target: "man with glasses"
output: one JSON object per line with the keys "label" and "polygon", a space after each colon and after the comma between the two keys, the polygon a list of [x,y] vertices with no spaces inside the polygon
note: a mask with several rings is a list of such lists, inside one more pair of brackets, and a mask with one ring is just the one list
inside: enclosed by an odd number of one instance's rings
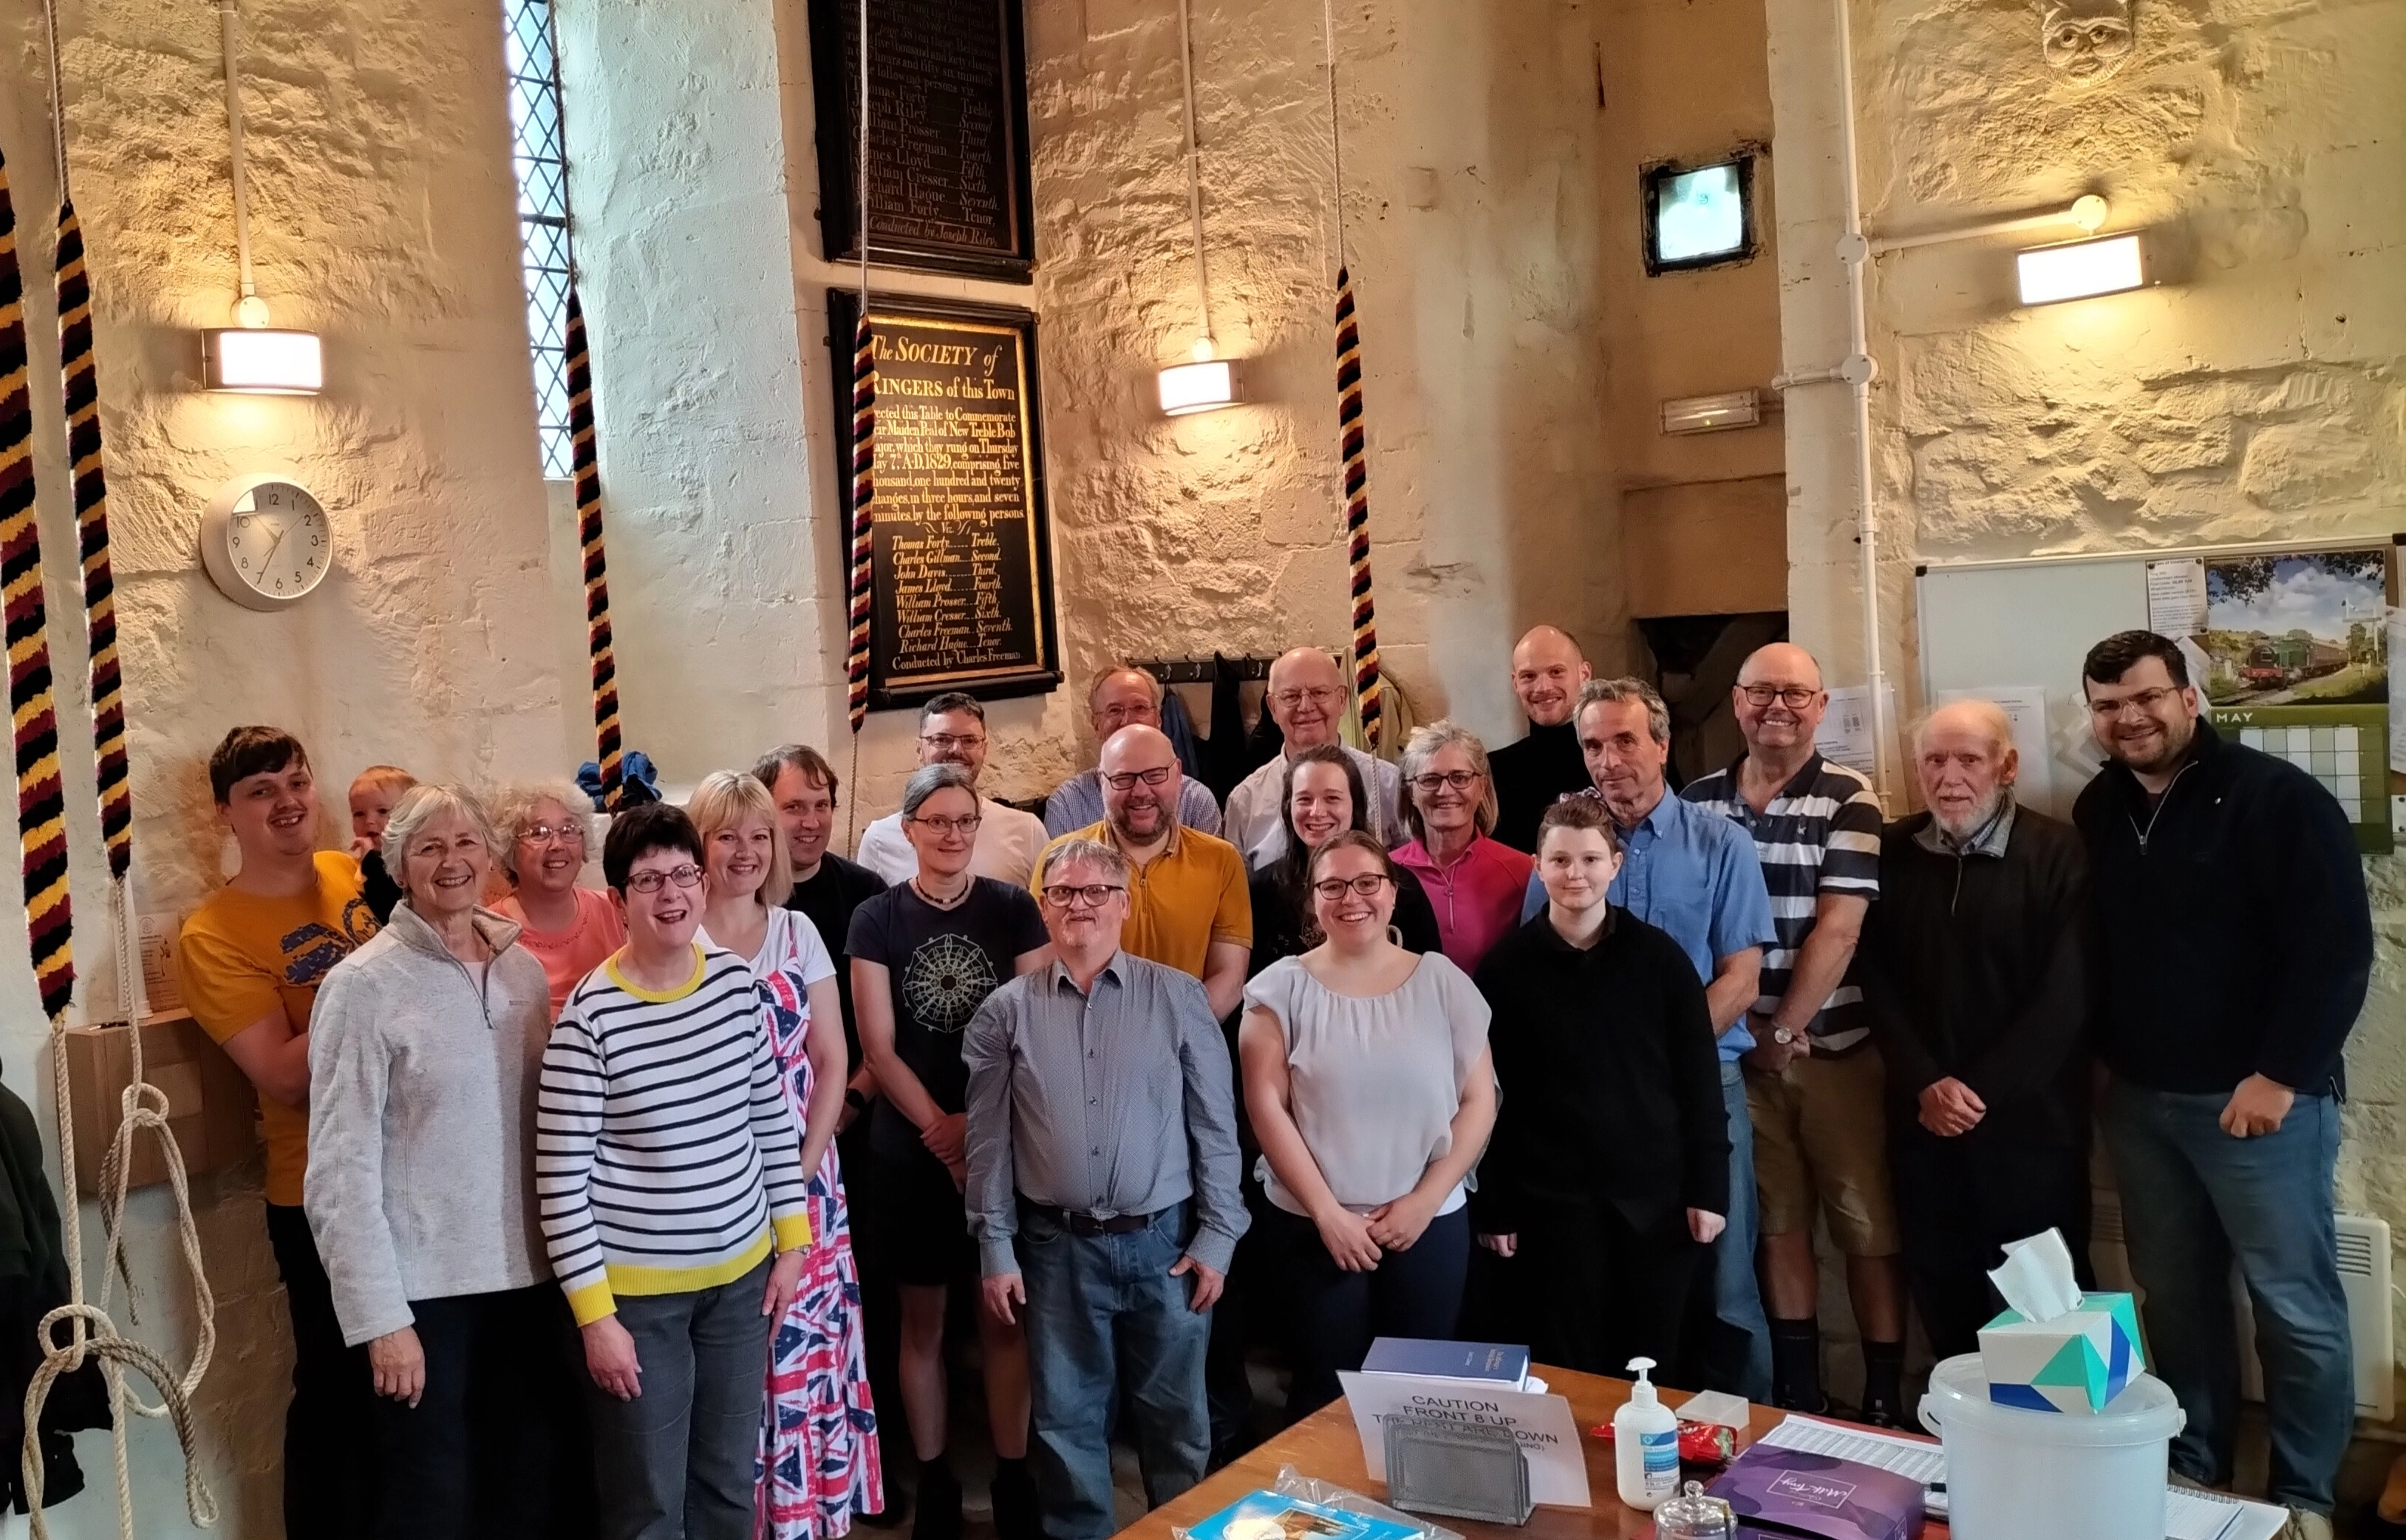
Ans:
{"label": "man with glasses", "polygon": [[2342,1049],[2366,998],[2374,940],[2355,832],[2330,793],[2300,768],[2221,737],[2203,719],[2182,649],[2159,634],[2131,630],[2104,639],[2087,654],[2082,679],[2095,739],[2111,760],[2079,796],[2073,813],[2091,864],[2100,1053],[2111,1073],[2099,1119],[2119,1187],[2130,1268],[2144,1293],[2151,1367],[2172,1388],[2188,1418],[2170,1454],[2174,1476],[2214,1486],[2230,1479],[2239,1398],[2229,1276],[2234,1257],[2252,1300],[2272,1450],[2268,1497],[2290,1508],[2298,1540],[2328,1540],[2336,1475],[2351,1438],[2355,1394],[2347,1306],[2337,1269],[2332,1186],[2344,1085]]}
{"label": "man with glasses", "polygon": [[1803,648],[1780,642],[1756,650],[1740,669],[1732,701],[1748,750],[1734,764],[1685,786],[1682,797],[1729,818],[1752,836],[1767,884],[1777,939],[1766,954],[1748,1027],[1755,1046],[1745,1054],[1762,1215],[1762,1269],[1771,1318],[1775,1403],[1809,1412],[1822,1407],[1813,1222],[1819,1207],[1846,1264],[1864,1358],[1863,1420],[1884,1427],[1901,1425],[1904,1304],[1884,1132],[1885,1073],[1862,1014],[1860,989],[1845,981],[1866,912],[1877,894],[1882,810],[1866,778],[1819,755],[1814,739],[1828,701],[1817,662]]}
{"label": "man with glasses", "polygon": [[987,1309],[1006,1321],[1025,1315],[1033,1396],[1033,1431],[1045,1533],[1053,1540],[1098,1540],[1115,1532],[1110,1438],[1116,1410],[1124,1406],[1151,1506],[1170,1501],[1201,1480],[1211,1442],[1203,1376],[1211,1309],[1249,1216],[1240,1196],[1231,1070],[1219,1026],[1202,988],[1181,970],[1133,956],[1120,945],[1132,872],[1120,849],[1080,836],[1055,844],[1040,893],[1053,960],[990,995],[969,1022],[963,1050],[968,1067],[968,1200]]}
{"label": "man with glasses", "polygon": [[1586,789],[1590,784],[1575,721],[1581,688],[1592,676],[1591,667],[1574,638],[1555,626],[1537,625],[1521,637],[1511,654],[1511,685],[1529,725],[1524,738],[1488,755],[1498,809],[1493,838],[1524,853],[1534,854],[1539,822],[1546,808],[1562,797]]}
{"label": "man with glasses", "polygon": [[1250,892],[1244,861],[1233,845],[1210,834],[1182,827],[1175,813],[1183,777],[1171,742],[1158,728],[1139,725],[1124,728],[1104,745],[1098,775],[1104,789],[1106,814],[1102,820],[1053,841],[1037,863],[1034,888],[1041,893],[1057,851],[1073,841],[1097,841],[1115,850],[1129,866],[1128,925],[1114,941],[1134,955],[1175,968],[1202,982],[1216,1020],[1235,1010],[1245,982],[1253,937]]}
{"label": "man with glasses", "polygon": [[[1148,671],[1131,667],[1112,667],[1097,674],[1088,694],[1089,718],[1098,749],[1124,727],[1139,726],[1160,729],[1164,685]],[[1043,820],[1047,834],[1055,838],[1100,822],[1105,815],[1105,798],[1098,770],[1080,770],[1055,788],[1046,802]],[[1216,836],[1222,829],[1221,811],[1210,789],[1197,781],[1182,778],[1175,806],[1180,826]]]}
{"label": "man with glasses", "polygon": [[[1286,759],[1318,744],[1337,742],[1347,708],[1346,685],[1334,660],[1325,652],[1307,647],[1291,650],[1274,661],[1268,674],[1266,706],[1283,736],[1283,755],[1260,767],[1230,791],[1222,832],[1255,869],[1274,861],[1284,848],[1285,834],[1281,804]],[[1369,798],[1368,821],[1371,832],[1391,848],[1406,838],[1400,812],[1401,781],[1396,766],[1347,745],[1344,752],[1355,762]]]}
{"label": "man with glasses", "polygon": [[[1027,883],[1047,836],[1042,820],[980,793],[971,870],[976,874],[1023,887]],[[963,768],[973,784],[981,777],[989,749],[984,709],[971,695],[955,691],[934,696],[922,706],[916,748],[917,765],[952,764]],[[872,821],[860,836],[856,860],[890,886],[906,883],[917,872],[917,859],[904,833],[899,812]]]}
{"label": "man with glasses", "polygon": [[[1755,1274],[1756,1190],[1751,1123],[1739,1057],[1753,1046],[1745,1019],[1755,1003],[1764,950],[1776,937],[1762,871],[1746,834],[1724,818],[1669,792],[1665,777],[1671,737],[1669,709],[1653,687],[1633,677],[1582,685],[1573,716],[1592,790],[1613,817],[1623,862],[1607,893],[1608,901],[1672,936],[1703,980],[1720,1060],[1722,1098],[1731,1148],[1730,1192],[1726,1226],[1713,1242],[1713,1329],[1703,1334],[1697,1370],[1705,1387],[1765,1402],[1771,1393],[1771,1341]],[[1549,901],[1540,879],[1533,872],[1523,904],[1523,922],[1540,915]]]}

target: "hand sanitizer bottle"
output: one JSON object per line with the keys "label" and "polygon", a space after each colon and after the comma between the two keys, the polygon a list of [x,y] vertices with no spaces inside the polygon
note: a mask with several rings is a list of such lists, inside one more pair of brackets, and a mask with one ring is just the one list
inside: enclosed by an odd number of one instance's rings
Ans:
{"label": "hand sanitizer bottle", "polygon": [[1656,1362],[1642,1357],[1631,1360],[1628,1366],[1637,1377],[1629,1400],[1613,1416],[1617,1490],[1620,1500],[1628,1508],[1649,1513],[1676,1492],[1678,1484],[1677,1423],[1675,1415],[1661,1404],[1648,1375]]}

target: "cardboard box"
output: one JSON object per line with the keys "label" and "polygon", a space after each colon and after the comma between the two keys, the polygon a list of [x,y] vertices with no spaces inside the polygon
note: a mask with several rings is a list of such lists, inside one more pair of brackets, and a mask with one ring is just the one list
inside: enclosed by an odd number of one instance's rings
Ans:
{"label": "cardboard box", "polygon": [[[248,1079],[190,1016],[178,1011],[152,1015],[140,1027],[146,1079],[166,1095],[168,1125],[177,1143],[188,1173],[195,1176],[241,1164],[258,1144],[256,1095]],[[67,1028],[65,1034],[78,1193],[88,1197],[100,1195],[102,1165],[122,1119],[122,1094],[132,1080],[132,1026],[120,1024]],[[132,1140],[131,1186],[145,1186],[168,1180],[160,1139],[147,1131]]]}
{"label": "cardboard box", "polygon": [[2128,1293],[2084,1293],[2079,1308],[2052,1320],[2035,1323],[2008,1308],[1978,1332],[1984,1371],[1991,1402],[2034,1410],[2087,1415],[2102,1410],[2144,1366],[2134,1302]]}

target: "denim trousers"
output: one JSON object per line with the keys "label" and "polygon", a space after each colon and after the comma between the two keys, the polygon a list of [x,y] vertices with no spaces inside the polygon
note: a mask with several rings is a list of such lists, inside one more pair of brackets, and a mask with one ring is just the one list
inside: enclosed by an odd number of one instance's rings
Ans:
{"label": "denim trousers", "polygon": [[2336,1263],[2332,1184],[2341,1113],[2333,1097],[2300,1095],[2275,1133],[2242,1139],[2226,1135],[2217,1123],[2228,1095],[2165,1093],[2116,1081],[2104,1099],[2101,1124],[2119,1187],[2131,1273],[2143,1291],[2150,1368],[2173,1391],[2188,1418],[2171,1452],[2173,1470],[2205,1483],[2227,1481],[2231,1474],[2240,1378],[2229,1272],[2235,1258],[2252,1304],[2270,1426],[2271,1471],[2268,1496],[2274,1504],[2328,1514],[2355,1418],[2352,1348],[2345,1299]]}
{"label": "denim trousers", "polygon": [[754,1477],[766,1395],[771,1321],[761,1309],[771,1264],[764,1260],[740,1279],[690,1293],[616,1296],[617,1317],[633,1340],[641,1371],[641,1394],[625,1403],[587,1383],[602,1540],[753,1540],[756,1502]]}
{"label": "denim trousers", "polygon": [[1026,1293],[1026,1328],[1031,1376],[1034,1447],[1045,1532],[1050,1540],[1097,1540],[1116,1533],[1110,1445],[1114,1407],[1124,1404],[1150,1506],[1157,1506],[1194,1487],[1203,1476],[1211,1444],[1204,1373],[1211,1314],[1190,1308],[1193,1275],[1170,1276],[1187,1243],[1191,1204],[1182,1202],[1161,1211],[1142,1229],[1117,1235],[1074,1236],[1053,1218],[1023,1205],[1015,1248]]}
{"label": "denim trousers", "polygon": [[1752,1402],[1768,1403],[1773,1391],[1770,1333],[1755,1266],[1760,1214],[1753,1155],[1753,1130],[1742,1064],[1725,1059],[1719,1067],[1731,1147],[1729,1210],[1724,1230],[1711,1247],[1715,1325],[1700,1350],[1705,1388],[1740,1395]]}

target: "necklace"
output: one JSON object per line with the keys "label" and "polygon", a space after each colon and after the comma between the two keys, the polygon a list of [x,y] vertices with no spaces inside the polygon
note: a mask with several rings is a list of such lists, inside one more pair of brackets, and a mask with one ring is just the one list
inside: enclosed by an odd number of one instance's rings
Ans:
{"label": "necklace", "polygon": [[911,888],[923,902],[941,910],[950,910],[963,903],[975,884],[973,876],[964,883],[960,891],[949,898],[940,898],[929,893],[915,873],[911,880]]}

